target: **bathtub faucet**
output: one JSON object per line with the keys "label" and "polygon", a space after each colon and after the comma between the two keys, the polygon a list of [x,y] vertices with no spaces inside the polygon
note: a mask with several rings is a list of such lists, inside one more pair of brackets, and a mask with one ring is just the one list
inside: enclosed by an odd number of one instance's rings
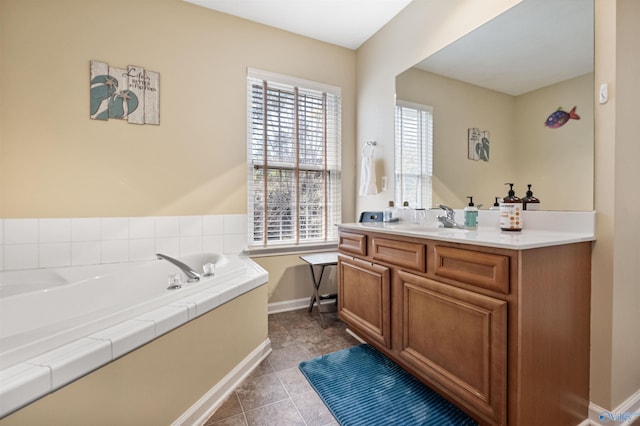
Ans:
{"label": "bathtub faucet", "polygon": [[179,268],[183,272],[184,272],[188,279],[186,280],[189,282],[195,282],[200,280],[200,275],[187,265],[184,263],[176,259],[161,253],[156,253],[157,259],[163,259],[173,264]]}

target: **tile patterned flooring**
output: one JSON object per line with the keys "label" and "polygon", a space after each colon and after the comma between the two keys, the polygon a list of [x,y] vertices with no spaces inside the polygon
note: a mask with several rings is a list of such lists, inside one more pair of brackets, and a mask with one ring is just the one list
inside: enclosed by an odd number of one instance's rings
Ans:
{"label": "tile patterned flooring", "polygon": [[316,308],[310,314],[306,309],[269,315],[268,321],[272,352],[245,380],[228,398],[214,414],[205,422],[205,426],[243,426],[274,425],[283,426],[304,425],[310,426],[339,425],[299,370],[298,365],[301,361],[357,345],[358,341],[345,332],[346,326],[337,317],[335,313],[323,314],[327,327],[322,330]]}

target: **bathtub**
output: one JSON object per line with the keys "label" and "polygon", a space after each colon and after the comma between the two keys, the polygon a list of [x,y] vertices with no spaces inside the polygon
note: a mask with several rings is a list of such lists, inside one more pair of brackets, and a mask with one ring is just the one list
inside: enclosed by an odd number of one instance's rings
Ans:
{"label": "bathtub", "polygon": [[[268,276],[265,270],[243,255],[195,254],[179,259],[199,272],[206,263],[215,264],[215,275],[190,284],[183,273],[174,265],[164,260],[130,263],[22,271],[7,271],[0,273],[0,418],[38,398],[51,392],[187,322],[267,282]],[[177,273],[182,277],[182,288],[168,290],[168,277]]]}

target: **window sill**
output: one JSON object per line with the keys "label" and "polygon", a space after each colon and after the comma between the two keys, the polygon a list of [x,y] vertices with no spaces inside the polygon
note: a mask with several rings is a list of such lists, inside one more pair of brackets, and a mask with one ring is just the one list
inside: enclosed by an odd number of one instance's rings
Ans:
{"label": "window sill", "polygon": [[285,246],[261,248],[248,248],[245,252],[248,256],[253,257],[281,256],[286,255],[293,255],[311,253],[337,251],[337,242],[331,242],[327,243],[309,244],[294,246]]}

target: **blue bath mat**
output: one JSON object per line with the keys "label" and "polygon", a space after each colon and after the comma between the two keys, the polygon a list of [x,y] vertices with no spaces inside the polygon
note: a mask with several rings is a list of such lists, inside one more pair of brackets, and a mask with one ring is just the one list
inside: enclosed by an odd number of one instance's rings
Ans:
{"label": "blue bath mat", "polygon": [[299,368],[330,410],[340,425],[344,426],[361,425],[367,426],[380,425],[398,425],[455,426],[478,425],[470,417],[426,386],[389,359],[368,345],[364,344],[299,363]]}

